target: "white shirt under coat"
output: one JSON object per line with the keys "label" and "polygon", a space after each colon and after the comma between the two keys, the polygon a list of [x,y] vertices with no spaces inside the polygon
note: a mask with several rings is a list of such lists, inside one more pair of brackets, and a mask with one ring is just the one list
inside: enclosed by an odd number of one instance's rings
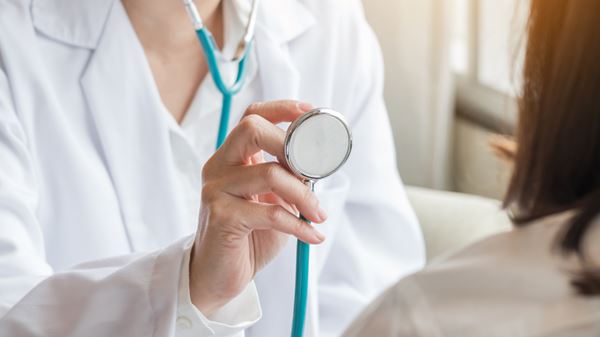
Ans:
{"label": "white shirt under coat", "polygon": [[[282,253],[255,279],[260,304],[253,284],[214,316],[205,318],[190,304],[186,281],[187,259],[197,220],[200,169],[214,150],[221,98],[209,77],[202,84],[182,125],[176,124],[163,106],[142,48],[119,0],[7,0],[0,2],[0,336],[198,336],[242,334],[248,336],[275,337],[289,334],[292,315],[295,243],[292,239]],[[262,0],[255,45],[248,64],[249,78],[241,94],[234,99],[232,125],[240,118],[246,106],[255,101],[296,99],[334,108],[345,114],[351,125],[355,143],[353,155],[342,171],[319,184],[318,196],[331,217],[322,227],[329,240],[312,250],[307,336],[337,336],[372,298],[398,278],[423,266],[424,256],[421,234],[397,173],[390,129],[382,97],[382,65],[377,43],[363,16],[359,1],[285,0]],[[226,46],[236,34],[235,16],[243,15],[244,0],[226,4]]]}

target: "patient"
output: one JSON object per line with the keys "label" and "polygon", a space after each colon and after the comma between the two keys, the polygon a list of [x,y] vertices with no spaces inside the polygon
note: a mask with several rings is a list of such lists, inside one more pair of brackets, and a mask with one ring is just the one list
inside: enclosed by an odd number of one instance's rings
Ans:
{"label": "patient", "polygon": [[520,108],[513,176],[504,203],[516,226],[513,230],[483,240],[420,272],[401,281],[375,301],[346,332],[346,336],[441,336],[564,337],[600,336],[600,49],[600,1],[532,0],[524,72],[524,85]]}

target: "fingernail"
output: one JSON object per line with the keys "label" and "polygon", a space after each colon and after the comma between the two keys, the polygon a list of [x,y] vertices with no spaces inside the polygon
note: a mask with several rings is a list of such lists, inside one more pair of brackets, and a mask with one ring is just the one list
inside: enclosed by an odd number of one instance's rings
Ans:
{"label": "fingernail", "polygon": [[319,243],[323,242],[325,240],[325,236],[320,232],[319,231],[315,231],[315,236]]}
{"label": "fingernail", "polygon": [[300,102],[298,102],[297,106],[299,107],[297,108],[303,112],[308,112],[314,109],[314,106],[308,103]]}
{"label": "fingernail", "polygon": [[321,208],[319,208],[318,212],[318,216],[321,221],[322,222],[326,220],[327,220],[328,216],[326,212]]}

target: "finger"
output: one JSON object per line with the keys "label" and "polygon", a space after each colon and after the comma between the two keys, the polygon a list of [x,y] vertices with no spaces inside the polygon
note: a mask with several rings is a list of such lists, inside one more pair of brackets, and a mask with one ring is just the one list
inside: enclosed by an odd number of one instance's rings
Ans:
{"label": "finger", "polygon": [[294,236],[300,240],[312,244],[317,244],[321,243],[325,240],[325,236],[314,227],[289,212],[283,206],[258,203],[244,200],[236,198],[232,198],[229,211],[233,218],[232,221],[239,224],[249,230],[273,230]]}
{"label": "finger", "polygon": [[261,150],[261,152],[259,152],[250,157],[249,164],[254,165],[262,163],[266,162],[265,161],[264,154]]}
{"label": "finger", "polygon": [[283,152],[283,141],[285,137],[285,132],[274,125],[277,123],[294,120],[304,113],[311,110],[312,106],[306,103],[288,100],[282,100],[260,103],[255,103],[249,106],[244,115],[244,117],[231,133],[217,153],[222,153],[226,162],[230,164],[242,164],[247,162],[251,156],[262,150],[264,150],[272,155],[277,157],[280,162],[284,163]]}
{"label": "finger", "polygon": [[308,186],[304,184],[295,176],[278,164],[279,163],[271,162],[252,166],[238,167],[234,169],[223,184],[223,191],[239,197],[246,197],[259,194],[274,193],[290,204],[295,205],[300,212],[309,220],[319,223],[325,221],[327,217],[324,211],[320,209],[318,199]]}
{"label": "finger", "polygon": [[260,102],[250,105],[246,110],[242,118],[251,115],[258,115],[264,118],[274,124],[293,121],[299,117],[300,115],[313,109],[314,107],[307,103],[290,100],[277,100],[279,101]]}
{"label": "finger", "polygon": [[261,151],[264,151],[276,157],[282,162],[284,161],[284,146],[285,132],[275,125],[258,115],[251,115],[244,118],[232,131],[221,148],[217,151],[216,156],[229,165],[238,165],[247,163],[251,158]]}
{"label": "finger", "polygon": [[262,203],[266,203],[274,205],[279,205],[286,209],[287,211],[296,216],[299,216],[299,212],[297,208],[293,205],[285,201],[284,199],[273,193],[266,193],[268,194],[263,194],[257,197],[255,200],[260,202]]}

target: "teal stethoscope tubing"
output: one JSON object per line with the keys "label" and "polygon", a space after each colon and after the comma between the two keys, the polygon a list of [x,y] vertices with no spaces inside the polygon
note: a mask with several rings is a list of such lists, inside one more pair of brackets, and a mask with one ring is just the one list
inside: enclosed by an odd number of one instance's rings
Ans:
{"label": "teal stethoscope tubing", "polygon": [[215,52],[216,48],[216,44],[212,35],[206,28],[199,28],[196,32],[202,46],[208,66],[214,82],[216,86],[223,96],[221,113],[216,144],[217,149],[222,145],[227,135],[231,109],[232,100],[233,96],[239,92],[243,86],[245,81],[246,65],[247,58],[251,47],[252,41],[249,42],[249,45],[239,61],[237,75],[233,85],[229,86],[225,84],[218,66],[218,60]]}
{"label": "teal stethoscope tubing", "polygon": [[[305,324],[307,301],[308,295],[309,263],[310,246],[306,243],[300,240],[297,240],[296,263],[296,270],[295,289],[294,304],[292,328],[291,337],[302,337]],[[310,221],[300,215],[300,218],[304,221],[310,224]]]}
{"label": "teal stethoscope tubing", "polygon": [[[216,146],[217,149],[222,145],[226,138],[228,130],[233,96],[237,94],[244,85],[246,69],[246,62],[253,43],[250,41],[248,47],[238,63],[238,72],[233,85],[229,86],[226,85],[219,70],[217,57],[215,52],[216,48],[216,44],[212,35],[205,27],[195,30],[202,46],[207,63],[214,82],[216,86],[223,96],[221,113]],[[295,287],[293,317],[291,337],[302,337],[305,324],[308,293],[308,281],[309,259],[310,246],[298,239],[297,246]],[[311,222],[301,215],[300,218],[308,223]]]}

